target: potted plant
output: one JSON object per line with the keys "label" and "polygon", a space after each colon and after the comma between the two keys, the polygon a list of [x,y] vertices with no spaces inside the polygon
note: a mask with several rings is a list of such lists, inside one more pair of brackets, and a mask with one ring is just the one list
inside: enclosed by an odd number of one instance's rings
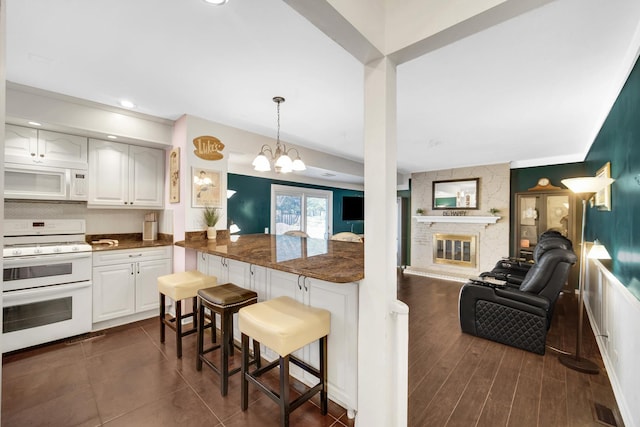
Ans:
{"label": "potted plant", "polygon": [[206,205],[203,214],[203,219],[207,228],[207,238],[210,240],[216,240],[216,227],[215,227],[221,216],[219,208],[210,207]]}
{"label": "potted plant", "polygon": [[425,211],[423,208],[419,208],[417,209],[416,210],[416,214],[419,215],[423,215]]}
{"label": "potted plant", "polygon": [[490,208],[489,211],[490,214],[494,216],[501,211],[497,208]]}

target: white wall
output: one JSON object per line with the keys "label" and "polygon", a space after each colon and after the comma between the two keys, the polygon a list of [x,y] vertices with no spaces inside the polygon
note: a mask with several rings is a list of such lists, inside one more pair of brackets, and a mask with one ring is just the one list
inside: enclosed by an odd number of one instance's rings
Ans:
{"label": "white wall", "polygon": [[640,320],[640,302],[600,261],[588,259],[587,276],[584,289],[585,293],[585,306],[616,398],[625,426],[640,426],[640,372],[640,336],[637,331]]}

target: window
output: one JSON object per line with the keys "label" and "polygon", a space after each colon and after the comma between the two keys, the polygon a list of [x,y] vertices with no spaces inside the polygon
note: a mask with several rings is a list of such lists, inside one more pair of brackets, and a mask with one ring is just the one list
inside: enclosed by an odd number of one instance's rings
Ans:
{"label": "window", "polygon": [[305,232],[312,238],[326,239],[332,233],[332,199],[333,193],[330,191],[272,184],[271,189],[271,229],[274,234],[282,234],[290,230],[300,230]]}

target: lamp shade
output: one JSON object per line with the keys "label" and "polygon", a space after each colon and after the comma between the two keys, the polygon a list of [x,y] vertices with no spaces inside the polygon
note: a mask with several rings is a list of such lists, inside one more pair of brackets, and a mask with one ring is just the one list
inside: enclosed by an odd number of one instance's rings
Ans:
{"label": "lamp shade", "polygon": [[263,172],[272,170],[271,169],[271,168],[269,160],[263,153],[260,153],[254,160],[252,164],[253,165],[255,170]]}
{"label": "lamp shade", "polygon": [[306,166],[302,160],[298,157],[293,162],[292,167],[293,171],[302,171],[306,170]]}
{"label": "lamp shade", "polygon": [[607,250],[605,246],[601,244],[598,240],[595,240],[587,256],[588,258],[593,259],[603,259],[607,260],[612,258],[611,257]]}
{"label": "lamp shade", "polygon": [[232,233],[237,233],[241,231],[241,230],[238,225],[237,225],[234,223],[232,223],[229,228],[229,232]]}
{"label": "lamp shade", "polygon": [[562,184],[569,188],[573,192],[579,194],[592,194],[597,192],[614,182],[614,179],[605,177],[581,177],[577,178],[561,179]]}

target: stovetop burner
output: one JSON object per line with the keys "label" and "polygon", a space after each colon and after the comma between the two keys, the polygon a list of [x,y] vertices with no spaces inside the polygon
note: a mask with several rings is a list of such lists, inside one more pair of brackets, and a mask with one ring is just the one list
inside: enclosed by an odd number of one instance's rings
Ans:
{"label": "stovetop burner", "polygon": [[91,246],[85,242],[85,220],[4,220],[5,243],[3,253],[3,258],[39,255],[50,255],[92,251]]}

